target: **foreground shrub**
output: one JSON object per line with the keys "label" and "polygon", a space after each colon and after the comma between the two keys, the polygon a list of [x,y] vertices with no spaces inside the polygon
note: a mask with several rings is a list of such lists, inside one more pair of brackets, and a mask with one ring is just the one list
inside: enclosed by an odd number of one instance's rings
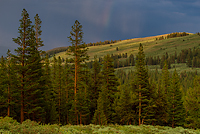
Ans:
{"label": "foreground shrub", "polygon": [[17,121],[10,117],[3,117],[5,118],[1,117],[0,118],[0,129],[7,130],[13,129],[13,126],[18,126],[19,124]]}
{"label": "foreground shrub", "polygon": [[173,128],[165,126],[160,126],[142,125],[138,126],[130,125],[122,125],[124,126],[118,125],[107,125],[103,126],[90,124],[91,125],[69,125],[61,126],[54,124],[56,125],[40,125],[39,123],[29,120],[25,121],[21,124],[9,117],[2,118],[1,116],[0,121],[0,133],[3,134],[109,134],[113,134],[117,133],[122,134],[128,134],[132,133],[137,134],[200,134],[200,130],[186,129],[179,127]]}

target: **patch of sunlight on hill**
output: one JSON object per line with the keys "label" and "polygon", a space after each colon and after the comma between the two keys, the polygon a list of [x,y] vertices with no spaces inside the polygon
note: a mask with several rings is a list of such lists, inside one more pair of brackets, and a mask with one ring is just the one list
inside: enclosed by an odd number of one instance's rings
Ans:
{"label": "patch of sunlight on hill", "polygon": [[[111,44],[96,46],[90,46],[88,50],[88,55],[90,56],[90,60],[93,60],[95,55],[97,55],[98,59],[100,57],[102,57],[108,54],[114,54],[112,55],[118,54],[116,55],[120,54],[127,53],[128,57],[131,54],[136,55],[138,52],[139,44],[142,43],[144,50],[146,56],[160,56],[160,57],[167,52],[169,56],[172,54],[174,55],[175,51],[176,51],[178,55],[183,49],[187,49],[191,48],[192,49],[195,47],[199,47],[199,44],[200,36],[199,36],[195,34],[191,34],[187,36],[171,38],[167,39],[160,40],[156,40],[156,38],[162,37],[161,36],[165,37],[169,34],[165,34],[161,35],[155,36],[140,38],[136,38],[132,39],[124,40]],[[60,52],[55,55],[56,57],[60,57],[59,56],[65,59],[66,58],[70,58],[70,56],[65,54],[67,53],[65,52]],[[118,51],[115,49],[118,48]],[[52,60],[52,58],[49,59]]]}

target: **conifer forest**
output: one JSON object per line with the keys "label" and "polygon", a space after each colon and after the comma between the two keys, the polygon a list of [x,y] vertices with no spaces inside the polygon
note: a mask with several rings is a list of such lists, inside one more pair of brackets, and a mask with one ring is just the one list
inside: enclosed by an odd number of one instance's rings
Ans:
{"label": "conifer forest", "polygon": [[[88,50],[88,45],[83,42],[83,33],[81,24],[77,19],[71,29],[70,36],[67,38],[71,45],[65,52],[70,58],[63,59],[54,55],[52,61],[49,60],[49,55],[40,49],[44,46],[41,36],[42,35],[41,24],[42,22],[38,14],[35,15],[33,23],[30,19],[27,11],[23,9],[18,30],[18,37],[14,37],[12,41],[16,43],[16,48],[12,54],[9,49],[6,57],[1,56],[0,63],[0,119],[8,118],[10,117],[20,123],[26,122],[28,120],[34,121],[41,124],[78,125],[98,125],[103,126],[111,124],[140,126],[145,125],[157,126],[180,127],[191,129],[200,129],[200,77],[197,72],[186,72],[178,73],[175,67],[172,74],[169,72],[171,64],[177,62],[186,63],[188,67],[199,67],[198,61],[198,50],[183,50],[180,54],[176,54],[171,56],[165,55],[161,58],[155,57],[146,57],[143,48],[143,44],[138,44],[138,51],[137,55],[123,55],[127,60],[123,64],[117,61],[119,57],[107,54],[106,56],[100,58],[95,56],[93,61],[89,61]],[[115,69],[123,66],[135,66],[135,70],[127,72]],[[148,65],[160,65],[161,72],[148,70]],[[166,38],[171,38],[177,35],[170,35]],[[188,36],[185,33],[180,36]]]}

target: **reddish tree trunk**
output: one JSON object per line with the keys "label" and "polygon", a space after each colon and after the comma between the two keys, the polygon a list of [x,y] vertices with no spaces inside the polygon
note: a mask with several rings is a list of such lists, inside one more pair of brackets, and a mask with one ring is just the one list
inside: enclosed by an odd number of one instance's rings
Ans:
{"label": "reddish tree trunk", "polygon": [[141,88],[141,85],[139,85],[139,126],[141,123],[141,90],[140,92]]}

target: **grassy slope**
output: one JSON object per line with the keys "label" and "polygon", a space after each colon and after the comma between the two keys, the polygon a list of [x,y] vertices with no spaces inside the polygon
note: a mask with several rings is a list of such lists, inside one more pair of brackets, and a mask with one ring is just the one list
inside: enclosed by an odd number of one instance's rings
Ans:
{"label": "grassy slope", "polygon": [[[132,52],[132,54],[136,54],[138,49],[139,43],[143,43],[142,44],[147,42],[151,42],[155,41],[156,37],[160,37],[158,36],[154,36],[152,37],[138,38],[126,40],[122,40],[122,41],[112,44],[112,46],[109,45],[111,44],[106,45],[94,46],[87,47],[89,48],[88,53],[89,57],[90,55],[90,60],[92,60],[93,59],[96,54],[97,56],[98,57],[102,57],[107,54],[113,54],[128,53],[129,56]],[[63,58],[65,58],[70,57],[66,55],[66,52],[61,52],[56,54],[56,57],[61,56]],[[119,49],[119,51],[116,51],[116,47],[120,48]],[[163,35],[161,36],[166,36],[164,35]]]}
{"label": "grassy slope", "polygon": [[[195,34],[190,34],[189,36],[179,37],[161,40],[155,40],[161,36],[164,36],[164,38],[167,34],[163,35],[149,37],[141,38],[130,39],[128,40],[123,40],[119,42],[112,44],[112,46],[108,45],[94,46],[89,47],[88,54],[90,56],[90,60],[93,60],[94,56],[97,55],[97,57],[102,57],[107,54],[118,54],[127,53],[128,55],[132,54],[136,55],[138,52],[138,48],[140,43],[142,43],[144,47],[144,51],[146,56],[160,56],[160,57],[167,52],[169,56],[171,54],[175,55],[174,54],[176,50],[177,54],[178,54],[182,51],[181,50],[190,48],[192,49],[195,47],[199,47],[200,41],[200,36],[199,36]],[[196,69],[187,68],[185,64],[176,64],[175,66],[179,72],[183,70],[189,71],[187,70],[195,71]],[[60,56],[64,58],[70,57],[66,55],[66,52],[63,52],[56,54],[56,57]],[[121,68],[127,71],[134,68],[135,67],[128,67],[124,68]],[[157,67],[153,66],[148,67],[152,70],[153,70]],[[116,47],[118,47],[120,51],[116,51]]]}

